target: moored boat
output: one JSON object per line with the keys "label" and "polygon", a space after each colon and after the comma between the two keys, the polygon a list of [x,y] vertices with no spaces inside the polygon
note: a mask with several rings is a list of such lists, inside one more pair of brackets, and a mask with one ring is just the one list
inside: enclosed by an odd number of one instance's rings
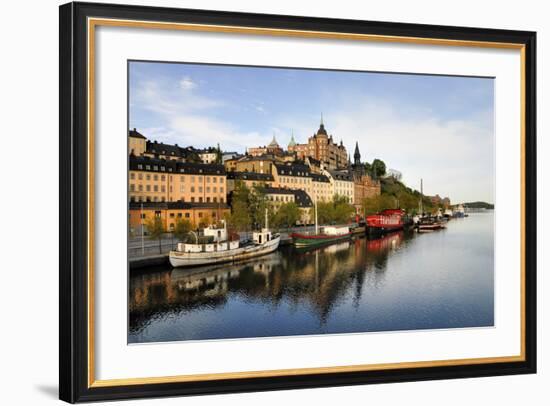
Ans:
{"label": "moored boat", "polygon": [[348,239],[353,235],[348,226],[325,226],[319,228],[319,231],[311,234],[301,233],[292,233],[291,236],[296,247],[304,247],[325,244]]}
{"label": "moored boat", "polygon": [[424,217],[420,219],[416,225],[416,228],[418,232],[429,232],[437,230],[446,228],[446,225],[440,220],[436,217]]}
{"label": "moored boat", "polygon": [[405,213],[400,209],[386,209],[374,215],[369,215],[366,217],[367,229],[367,233],[371,235],[374,234],[384,234],[389,232],[396,231],[403,229],[404,225],[403,217]]}
{"label": "moored boat", "polygon": [[238,261],[271,253],[278,248],[280,241],[280,234],[272,234],[268,227],[266,222],[266,227],[259,231],[253,232],[252,240],[242,242],[239,240],[229,240],[225,221],[222,228],[210,227],[204,228],[204,235],[208,241],[202,244],[197,237],[195,243],[178,243],[177,249],[169,252],[169,261],[173,267],[187,267],[205,265]]}

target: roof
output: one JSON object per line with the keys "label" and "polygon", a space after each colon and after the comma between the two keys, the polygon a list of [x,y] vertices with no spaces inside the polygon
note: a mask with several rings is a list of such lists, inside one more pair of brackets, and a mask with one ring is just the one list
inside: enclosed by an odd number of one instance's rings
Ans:
{"label": "roof", "polygon": [[263,190],[266,195],[275,194],[294,195],[294,202],[300,207],[311,207],[313,204],[312,200],[308,194],[304,190],[298,189],[292,189],[271,187],[267,187],[263,189]]}
{"label": "roof", "polygon": [[276,140],[275,136],[273,136],[273,138],[269,145],[268,146],[268,147],[273,148],[279,148],[279,145]]}
{"label": "roof", "polygon": [[329,183],[330,181],[328,177],[324,175],[321,174],[311,173],[310,176],[314,182],[324,182]]}
{"label": "roof", "polygon": [[156,172],[165,172],[189,174],[202,174],[225,175],[225,168],[223,165],[213,164],[193,163],[183,162],[158,158],[152,158],[145,156],[137,156],[129,155],[129,169],[134,170]]}
{"label": "roof", "polygon": [[146,153],[158,155],[166,155],[178,157],[185,157],[189,152],[194,152],[194,148],[185,148],[179,147],[176,143],[175,145],[169,144],[160,143],[156,141],[147,141],[146,148]]}
{"label": "roof", "polygon": [[310,173],[310,168],[306,165],[302,164],[290,163],[275,163],[274,165],[276,168],[279,175],[295,176],[302,177],[309,177]]}
{"label": "roof", "polygon": [[346,171],[342,171],[330,170],[328,171],[333,178],[337,180],[352,181],[353,179],[352,174]]}
{"label": "roof", "polygon": [[129,206],[130,210],[136,210],[147,209],[152,210],[156,209],[161,210],[177,210],[199,208],[210,209],[227,209],[230,207],[225,203],[195,203],[189,202],[177,201],[175,202],[129,202]]}
{"label": "roof", "polygon": [[325,128],[323,123],[321,122],[320,126],[316,134],[319,135],[327,135],[327,132]]}
{"label": "roof", "polygon": [[274,181],[274,179],[273,175],[268,173],[246,172],[228,172],[227,174],[227,178],[230,179],[250,180],[267,181]]}
{"label": "roof", "polygon": [[135,138],[146,139],[146,137],[145,136],[138,132],[136,128],[133,128],[135,129],[129,131],[129,137]]}

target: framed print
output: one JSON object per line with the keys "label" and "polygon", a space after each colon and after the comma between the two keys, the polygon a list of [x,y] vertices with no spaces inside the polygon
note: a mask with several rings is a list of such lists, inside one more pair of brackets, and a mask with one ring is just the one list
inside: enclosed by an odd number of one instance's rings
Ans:
{"label": "framed print", "polygon": [[535,33],[531,32],[69,2],[60,7],[60,399],[71,402],[316,387],[529,373],[536,372],[536,290]]}

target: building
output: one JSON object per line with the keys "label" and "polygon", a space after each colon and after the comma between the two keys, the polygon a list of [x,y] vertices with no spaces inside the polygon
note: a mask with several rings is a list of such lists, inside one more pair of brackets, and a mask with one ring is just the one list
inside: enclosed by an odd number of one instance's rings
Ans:
{"label": "building", "polygon": [[361,156],[357,141],[356,144],[354,154],[354,162],[349,167],[353,178],[354,186],[354,192],[353,203],[357,211],[360,212],[362,208],[362,204],[364,199],[373,197],[381,194],[381,185],[379,180],[373,180],[366,168],[364,164],[361,163]]}
{"label": "building", "polygon": [[302,163],[274,163],[272,168],[273,170],[272,174],[274,178],[273,187],[283,188],[295,190],[300,189],[305,191],[310,197],[312,194],[312,190],[313,184],[311,176],[310,177],[311,172],[308,166]]}
{"label": "building", "polygon": [[252,147],[247,149],[247,153],[252,156],[258,156],[266,154],[282,155],[284,151],[279,145],[276,140],[274,135],[271,143],[266,146],[256,147]]}
{"label": "building", "polygon": [[351,205],[355,200],[354,194],[355,195],[353,175],[349,171],[345,170],[324,170],[323,173],[329,180],[331,187],[331,192],[332,196],[345,196]]}
{"label": "building", "polygon": [[196,203],[225,203],[227,194],[226,185],[226,173],[223,165],[193,163],[131,155],[129,159],[129,196],[131,202],[174,202],[178,201]]}
{"label": "building", "polygon": [[313,222],[311,210],[313,206],[313,202],[310,196],[304,190],[291,190],[286,188],[268,187],[263,190],[267,199],[272,205],[275,213],[282,204],[291,203],[291,202],[296,204],[300,210],[300,217],[299,224],[310,224]]}
{"label": "building", "polygon": [[229,172],[226,174],[227,178],[227,193],[232,192],[235,188],[235,184],[239,181],[244,183],[247,188],[251,189],[257,186],[272,186],[274,179],[273,175],[269,173],[243,172]]}
{"label": "building", "polygon": [[128,143],[129,149],[129,154],[132,155],[140,156],[144,154],[146,150],[146,146],[147,140],[145,136],[138,132],[136,128],[129,131]]}
{"label": "building", "polygon": [[219,150],[218,149],[213,147],[208,148],[195,150],[198,155],[201,161],[206,164],[217,163]]}
{"label": "building", "polygon": [[130,235],[136,235],[141,233],[141,228],[143,224],[146,233],[146,225],[148,221],[156,217],[161,219],[165,230],[170,231],[174,229],[178,219],[183,220],[188,220],[191,224],[193,228],[198,228],[200,224],[211,224],[222,219],[230,213],[229,206],[225,203],[191,203],[178,201],[180,202],[130,202],[129,209],[129,219]]}
{"label": "building", "polygon": [[310,174],[312,185],[311,191],[311,196],[314,201],[321,202],[328,202],[332,200],[333,196],[333,188],[329,179],[326,175],[314,173]]}
{"label": "building", "polygon": [[244,156],[236,152],[232,151],[233,152],[222,152],[222,163],[226,164],[225,163],[226,161],[241,157]]}
{"label": "building", "polygon": [[346,167],[348,155],[342,141],[338,144],[334,143],[332,135],[329,136],[321,119],[320,127],[312,136],[308,138],[308,142],[304,144],[300,144],[296,143],[293,136],[292,137],[288,147],[289,152],[295,152],[298,159],[304,160],[307,156],[313,158],[325,164],[330,169],[337,169]]}

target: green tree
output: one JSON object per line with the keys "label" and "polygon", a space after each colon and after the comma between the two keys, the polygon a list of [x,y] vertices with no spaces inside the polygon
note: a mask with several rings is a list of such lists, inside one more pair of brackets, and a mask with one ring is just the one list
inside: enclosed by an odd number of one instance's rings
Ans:
{"label": "green tree", "polygon": [[218,164],[222,164],[223,160],[222,157],[222,153],[219,142],[217,145],[216,152],[216,156],[215,163]]}
{"label": "green tree", "polygon": [[371,173],[374,178],[378,179],[382,177],[382,176],[386,174],[386,166],[384,162],[382,160],[378,159],[374,159],[371,166]]}
{"label": "green tree", "polygon": [[249,202],[250,191],[242,181],[238,180],[235,184],[235,188],[232,194],[231,213],[227,217],[227,222],[229,226],[237,231],[248,231],[251,224],[251,218],[249,208],[248,206]]}
{"label": "green tree", "polygon": [[177,218],[173,232],[174,236],[180,241],[183,241],[191,230],[192,229],[192,225],[190,221],[186,219]]}
{"label": "green tree", "polygon": [[283,203],[274,214],[273,222],[275,227],[285,227],[287,228],[295,225],[300,218],[300,210],[297,204],[293,202],[289,202],[287,203]]}
{"label": "green tree", "polygon": [[208,214],[204,216],[199,220],[199,224],[198,225],[200,229],[202,229],[207,227],[212,224],[211,218]]}
{"label": "green tree", "polygon": [[253,187],[248,196],[248,206],[251,218],[253,228],[260,229],[265,226],[265,212],[268,208],[268,204],[267,199],[265,193],[265,187],[262,185],[258,185]]}
{"label": "green tree", "polygon": [[162,252],[162,237],[165,232],[165,228],[163,224],[162,220],[160,216],[155,216],[155,217],[147,219],[146,224],[147,229],[149,234],[149,238],[152,240],[158,239],[159,245],[159,254],[163,253]]}

